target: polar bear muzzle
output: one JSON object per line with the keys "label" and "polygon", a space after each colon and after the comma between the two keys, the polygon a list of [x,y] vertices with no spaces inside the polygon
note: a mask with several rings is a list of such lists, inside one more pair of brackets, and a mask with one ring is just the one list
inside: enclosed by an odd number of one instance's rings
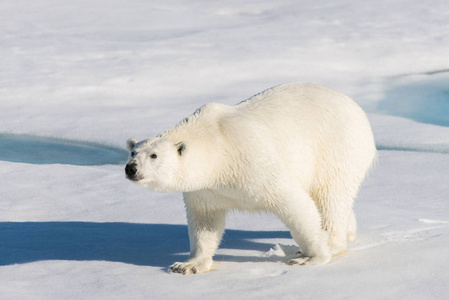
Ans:
{"label": "polar bear muzzle", "polygon": [[138,180],[136,175],[137,173],[137,164],[135,162],[131,162],[127,164],[125,168],[125,172],[127,176],[127,178],[134,181]]}

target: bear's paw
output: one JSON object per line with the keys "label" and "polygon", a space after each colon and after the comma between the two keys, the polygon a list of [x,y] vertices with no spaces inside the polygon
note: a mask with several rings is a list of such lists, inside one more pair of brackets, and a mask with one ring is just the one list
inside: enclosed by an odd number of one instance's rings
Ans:
{"label": "bear's paw", "polygon": [[297,258],[292,259],[288,261],[289,266],[290,265],[324,265],[330,262],[331,258],[331,257],[326,255],[316,256],[308,256],[302,255]]}
{"label": "bear's paw", "polygon": [[212,261],[208,262],[204,262],[193,260],[189,260],[185,262],[176,262],[168,268],[173,273],[179,273],[184,275],[189,274],[193,274],[204,273],[210,271],[212,263]]}

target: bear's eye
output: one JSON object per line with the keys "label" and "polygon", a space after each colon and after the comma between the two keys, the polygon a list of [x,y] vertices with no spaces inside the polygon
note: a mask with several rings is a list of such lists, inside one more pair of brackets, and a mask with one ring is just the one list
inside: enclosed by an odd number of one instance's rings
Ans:
{"label": "bear's eye", "polygon": [[135,156],[135,152],[133,152],[135,151],[131,152],[130,156],[131,154],[131,157],[133,157]]}
{"label": "bear's eye", "polygon": [[157,155],[156,154],[152,154],[151,153],[150,158],[155,159],[157,158]]}

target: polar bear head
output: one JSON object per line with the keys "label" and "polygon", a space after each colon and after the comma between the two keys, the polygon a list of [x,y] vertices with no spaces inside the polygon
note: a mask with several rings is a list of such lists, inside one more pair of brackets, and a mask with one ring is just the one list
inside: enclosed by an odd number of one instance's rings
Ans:
{"label": "polar bear head", "polygon": [[153,190],[163,192],[171,192],[180,191],[180,184],[182,175],[180,171],[182,168],[182,161],[186,153],[187,147],[185,142],[174,142],[167,138],[156,137],[151,139],[144,140],[140,142],[132,138],[127,141],[127,148],[130,154],[128,163],[125,168],[125,172],[128,179],[134,182],[145,186]]}

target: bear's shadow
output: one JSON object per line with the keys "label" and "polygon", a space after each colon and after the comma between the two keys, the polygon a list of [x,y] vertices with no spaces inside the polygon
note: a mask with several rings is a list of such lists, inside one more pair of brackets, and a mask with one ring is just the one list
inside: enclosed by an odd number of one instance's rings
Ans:
{"label": "bear's shadow", "polygon": [[[115,223],[69,222],[2,222],[0,226],[0,265],[8,265],[26,263],[47,260],[105,261],[119,262],[137,265],[160,267],[164,268],[176,261],[183,261],[188,258],[189,248],[188,231],[186,225],[154,224]],[[221,246],[223,248],[261,251],[261,253],[268,251],[275,244],[253,241],[256,239],[291,238],[289,231],[257,231],[227,230]],[[282,257],[217,255],[213,258],[218,261],[283,261]]]}

